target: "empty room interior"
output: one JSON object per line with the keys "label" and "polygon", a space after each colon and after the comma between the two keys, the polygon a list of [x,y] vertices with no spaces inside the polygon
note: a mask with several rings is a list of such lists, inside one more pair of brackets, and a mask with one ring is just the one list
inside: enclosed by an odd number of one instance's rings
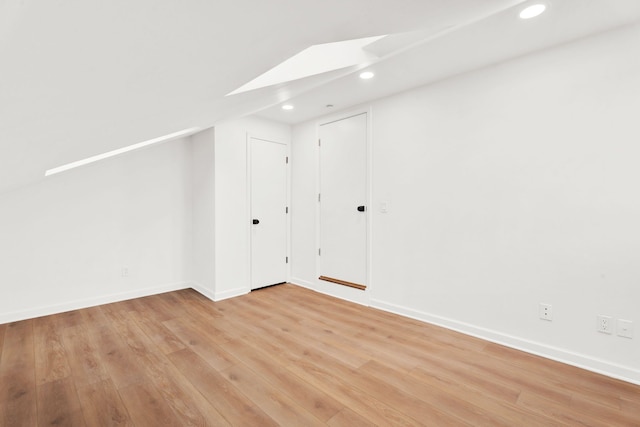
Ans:
{"label": "empty room interior", "polygon": [[636,0],[210,0],[113,2],[5,0],[0,7],[0,426],[87,425],[356,426],[360,425],[499,426],[640,426],[640,3]]}

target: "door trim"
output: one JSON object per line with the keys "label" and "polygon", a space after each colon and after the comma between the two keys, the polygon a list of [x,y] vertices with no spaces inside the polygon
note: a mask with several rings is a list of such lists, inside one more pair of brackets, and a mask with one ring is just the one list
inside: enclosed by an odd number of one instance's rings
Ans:
{"label": "door trim", "polygon": [[248,271],[248,282],[245,289],[247,293],[252,291],[252,235],[251,222],[252,218],[251,205],[252,199],[251,176],[251,162],[252,158],[251,149],[251,140],[254,139],[286,146],[287,155],[289,162],[285,164],[286,172],[286,203],[289,209],[286,219],[286,256],[289,261],[286,266],[286,282],[290,282],[291,272],[291,187],[290,179],[291,157],[291,143],[279,141],[272,139],[263,137],[247,132],[245,141],[246,147],[246,212],[245,212],[247,236],[247,251],[246,256]]}

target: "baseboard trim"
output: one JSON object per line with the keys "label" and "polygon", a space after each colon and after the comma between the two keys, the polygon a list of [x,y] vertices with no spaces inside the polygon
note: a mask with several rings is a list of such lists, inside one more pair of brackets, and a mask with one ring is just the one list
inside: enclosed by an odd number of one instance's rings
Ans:
{"label": "baseboard trim", "polygon": [[250,291],[243,287],[244,288],[237,288],[221,292],[217,292],[214,294],[213,301],[219,301],[239,296],[244,295],[250,292]]}
{"label": "baseboard trim", "polygon": [[317,291],[315,286],[310,282],[302,279],[296,278],[291,278],[288,283],[289,283],[302,287],[315,291]]}
{"label": "baseboard trim", "polygon": [[138,289],[130,291],[117,293],[84,299],[61,304],[57,304],[19,311],[0,314],[0,324],[13,322],[75,310],[106,304],[137,298],[190,288],[192,284],[188,282],[177,282]]}
{"label": "baseboard trim", "polygon": [[192,282],[190,287],[194,290],[207,298],[212,301],[215,301],[215,297],[214,293],[199,283],[195,282]]}
{"label": "baseboard trim", "polygon": [[308,289],[318,293],[351,302],[355,304],[366,306],[370,306],[370,304],[368,303],[349,298],[342,295],[338,295],[327,291],[325,291],[318,286],[308,281],[296,278],[291,278],[288,283]]}
{"label": "baseboard trim", "polygon": [[458,321],[375,299],[370,300],[371,307],[439,326],[481,339],[556,361],[600,374],[634,384],[640,385],[640,371],[629,367],[616,364],[581,354],[576,353],[559,348],[505,334]]}

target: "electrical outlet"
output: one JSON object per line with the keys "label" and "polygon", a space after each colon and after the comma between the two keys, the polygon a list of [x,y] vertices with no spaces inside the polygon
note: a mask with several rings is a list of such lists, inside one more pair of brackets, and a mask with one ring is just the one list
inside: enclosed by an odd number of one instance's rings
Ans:
{"label": "electrical outlet", "polygon": [[121,276],[124,277],[128,277],[129,275],[129,268],[127,267],[123,267],[121,271]]}
{"label": "electrical outlet", "polygon": [[613,318],[610,316],[602,315],[598,315],[597,318],[598,323],[597,326],[597,331],[603,333],[608,334],[612,334],[613,332]]}
{"label": "electrical outlet", "polygon": [[539,315],[540,319],[550,321],[552,321],[553,317],[553,314],[552,305],[550,304],[539,303]]}
{"label": "electrical outlet", "polygon": [[633,338],[633,322],[628,320],[619,319],[618,322],[618,336],[629,338]]}

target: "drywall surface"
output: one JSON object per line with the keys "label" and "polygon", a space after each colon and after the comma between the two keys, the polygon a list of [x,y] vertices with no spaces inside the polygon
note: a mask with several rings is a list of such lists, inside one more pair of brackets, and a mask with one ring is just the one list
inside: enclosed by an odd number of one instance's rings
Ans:
{"label": "drywall surface", "polygon": [[0,323],[27,318],[186,287],[191,253],[191,207],[190,146],[186,138],[124,155],[49,177],[33,185],[0,195]]}
{"label": "drywall surface", "polygon": [[260,118],[249,117],[217,123],[215,127],[215,293],[214,298],[218,300],[246,293],[250,291],[249,193],[247,177],[247,135],[255,137],[289,144],[291,139],[291,127],[287,125]]}
{"label": "drywall surface", "polygon": [[191,274],[193,285],[199,292],[213,299],[215,288],[215,180],[214,156],[215,129],[211,128],[191,136],[192,152],[192,182],[193,202],[192,217],[193,235],[192,270]]}
{"label": "drywall surface", "polygon": [[318,134],[314,122],[292,127],[291,164],[291,214],[291,279],[298,284],[304,284],[315,289],[314,283],[317,276],[316,265],[316,259],[318,247],[316,223],[318,214],[317,207],[317,195],[319,191],[318,180],[318,161],[317,144]]}
{"label": "drywall surface", "polygon": [[[606,33],[380,100],[372,104],[372,131],[371,282],[368,292],[373,306],[408,315],[632,381],[640,383],[640,268],[640,199],[637,192],[640,179],[640,132],[637,116],[640,106],[640,25]],[[317,256],[315,218],[317,201],[310,192],[317,181],[317,143],[312,137],[319,120],[294,126],[292,151],[293,249],[292,280],[318,289],[315,261]],[[632,339],[595,332],[598,313],[634,321],[637,335]],[[538,303],[552,304],[554,317],[551,322],[538,319]],[[387,203],[387,213],[381,213],[381,203]]]}

